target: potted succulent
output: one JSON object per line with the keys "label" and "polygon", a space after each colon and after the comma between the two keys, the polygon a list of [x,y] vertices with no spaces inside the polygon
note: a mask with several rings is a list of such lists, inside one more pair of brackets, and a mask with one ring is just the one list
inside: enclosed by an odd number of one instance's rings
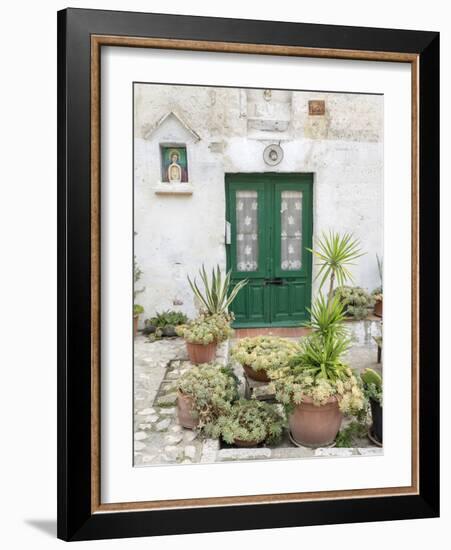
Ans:
{"label": "potted succulent", "polygon": [[[339,430],[344,414],[357,414],[364,406],[364,398],[360,382],[349,367],[343,360],[343,355],[348,351],[351,343],[344,326],[345,311],[344,306],[334,294],[334,285],[335,279],[342,287],[347,280],[353,279],[347,267],[361,255],[359,244],[350,234],[341,235],[331,232],[318,242],[318,251],[312,251],[321,261],[317,277],[321,277],[320,291],[310,311],[311,319],[309,326],[313,329],[313,333],[301,340],[299,353],[285,366],[270,372],[273,388],[277,399],[286,409],[292,439],[299,445],[314,447],[324,446],[332,444]],[[329,288],[327,299],[322,295],[321,289],[329,277]]]}
{"label": "potted succulent", "polygon": [[383,313],[383,260],[376,253],[376,256],[380,281],[380,286],[373,290],[372,295],[375,301],[374,310],[374,314],[379,317],[382,317]]}
{"label": "potted succulent", "polygon": [[217,420],[206,426],[206,431],[210,437],[217,438],[221,437],[226,443],[240,447],[254,447],[264,442],[270,444],[276,443],[281,437],[285,424],[285,420],[283,416],[279,411],[277,405],[267,403],[253,399],[249,400],[242,399],[233,403],[226,414],[220,415]]}
{"label": "potted succulent", "polygon": [[184,313],[172,310],[167,310],[162,312],[157,312],[154,317],[145,320],[144,325],[143,334],[147,335],[154,334],[154,338],[169,337],[177,336],[176,329],[177,326],[187,323],[188,319]]}
{"label": "potted succulent", "polygon": [[231,349],[231,357],[241,364],[248,377],[254,380],[264,382],[270,382],[268,371],[286,365],[291,358],[299,352],[299,347],[295,342],[282,338],[270,336],[260,336],[243,338]]}
{"label": "potted succulent", "polygon": [[210,280],[203,265],[199,273],[204,287],[202,292],[198,285],[196,279],[192,280],[188,276],[188,281],[195,296],[201,305],[201,312],[198,318],[188,324],[182,325],[176,329],[177,333],[185,338],[189,357],[192,362],[196,364],[212,361],[215,356],[217,344],[229,338],[233,333],[231,326],[233,319],[233,313],[228,313],[228,308],[240,290],[247,284],[247,280],[242,280],[230,291],[231,270],[224,277],[218,265],[213,271]]}
{"label": "potted succulent", "polygon": [[193,367],[181,376],[178,382],[178,388],[177,409],[179,422],[183,427],[191,429],[197,428],[201,429],[207,424],[214,422],[216,418],[230,410],[232,401],[236,400],[238,396],[237,389],[237,381],[231,369],[213,364],[206,364]]}
{"label": "potted succulent", "polygon": [[134,304],[133,309],[133,333],[134,337],[136,337],[138,330],[139,317],[144,311],[144,307],[138,304]]}
{"label": "potted succulent", "polygon": [[195,364],[209,363],[215,359],[217,344],[228,339],[233,334],[233,330],[230,325],[231,318],[229,315],[221,314],[209,315],[201,314],[198,318],[186,324],[176,327],[177,334],[185,339],[188,356],[191,362]]}
{"label": "potted succulent", "polygon": [[346,315],[354,318],[357,320],[365,319],[373,308],[376,301],[374,296],[369,294],[366,290],[360,287],[341,286],[335,289],[334,294],[344,306]]}
{"label": "potted succulent", "polygon": [[381,445],[383,441],[383,425],[382,392],[383,394],[382,377],[377,372],[369,368],[367,368],[362,371],[361,375],[365,395],[369,402],[371,411],[372,421],[372,425],[370,429],[370,433],[372,437],[377,443]]}
{"label": "potted succulent", "polygon": [[314,333],[301,341],[301,350],[297,357],[292,360],[289,366],[270,373],[274,377],[273,386],[277,400],[286,407],[292,440],[301,445],[312,447],[326,446],[332,444],[340,428],[344,414],[355,414],[363,408],[364,404],[363,394],[357,378],[350,369],[342,360],[342,356],[349,348],[349,340],[332,333],[328,334]]}

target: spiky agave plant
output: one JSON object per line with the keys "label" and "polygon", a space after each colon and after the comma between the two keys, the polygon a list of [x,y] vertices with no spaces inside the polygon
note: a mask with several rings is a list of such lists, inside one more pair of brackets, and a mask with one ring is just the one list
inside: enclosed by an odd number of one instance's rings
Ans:
{"label": "spiky agave plant", "polygon": [[320,260],[320,269],[316,277],[321,278],[320,287],[321,290],[329,277],[329,283],[328,302],[332,301],[334,284],[336,280],[339,286],[343,286],[348,280],[353,281],[352,275],[348,268],[358,258],[365,254],[360,250],[360,242],[349,233],[341,235],[337,232],[329,231],[329,234],[324,233],[318,243],[317,250],[308,248],[308,250]]}
{"label": "spiky agave plant", "polygon": [[238,282],[230,292],[231,274],[231,269],[223,278],[219,265],[212,269],[211,278],[209,280],[206,270],[203,264],[199,271],[199,275],[202,281],[204,288],[203,292],[200,290],[195,277],[193,281],[188,275],[187,279],[193,292],[209,315],[220,314],[227,314],[228,308],[235,298],[240,290],[247,284],[248,280],[245,279]]}

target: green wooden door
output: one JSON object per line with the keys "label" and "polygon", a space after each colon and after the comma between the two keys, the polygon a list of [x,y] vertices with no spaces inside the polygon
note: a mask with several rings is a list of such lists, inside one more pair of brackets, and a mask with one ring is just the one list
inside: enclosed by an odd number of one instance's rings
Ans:
{"label": "green wooden door", "polygon": [[249,284],[241,290],[231,307],[236,319],[234,327],[295,326],[308,319],[306,308],[310,306],[311,292],[311,255],[306,249],[312,245],[312,174],[235,174],[226,176],[227,196],[227,220],[230,224],[230,241],[227,246],[227,257],[228,269],[232,269],[232,281],[236,282],[247,277]]}

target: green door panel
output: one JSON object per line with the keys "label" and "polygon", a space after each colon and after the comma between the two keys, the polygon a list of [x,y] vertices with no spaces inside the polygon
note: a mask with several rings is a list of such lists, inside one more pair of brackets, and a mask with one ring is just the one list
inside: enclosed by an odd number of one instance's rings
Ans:
{"label": "green door panel", "polygon": [[306,249],[312,246],[312,174],[235,174],[226,176],[226,216],[231,225],[231,242],[227,246],[227,267],[232,270],[232,284],[246,277],[250,282],[240,292],[229,309],[235,313],[235,327],[284,326],[297,326],[308,319],[307,309],[310,305],[312,264],[311,255]]}

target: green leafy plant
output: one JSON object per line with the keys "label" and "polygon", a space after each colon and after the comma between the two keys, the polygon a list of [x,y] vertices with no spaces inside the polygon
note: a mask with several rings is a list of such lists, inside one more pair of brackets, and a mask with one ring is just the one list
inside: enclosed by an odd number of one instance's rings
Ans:
{"label": "green leafy plant", "polygon": [[194,409],[194,413],[199,422],[198,426],[201,430],[205,425],[213,423],[219,416],[225,414],[230,411],[232,402],[238,399],[237,380],[230,368],[215,364],[205,364],[192,367],[180,377],[177,387],[181,393],[192,398]]}
{"label": "green leafy plant", "polygon": [[310,314],[310,321],[304,325],[326,336],[332,334],[339,336],[346,336],[346,331],[342,322],[345,320],[345,309],[344,305],[336,295],[328,302],[321,291],[311,307],[307,309]]}
{"label": "green leafy plant", "polygon": [[233,302],[238,293],[247,283],[247,279],[239,281],[230,291],[231,281],[231,269],[224,277],[219,266],[212,270],[210,280],[203,265],[199,272],[200,277],[205,290],[201,291],[197,283],[196,278],[192,281],[188,275],[188,281],[194,294],[200,302],[204,313],[211,315],[227,313],[229,305]]}
{"label": "green leafy plant", "polygon": [[366,436],[368,428],[365,422],[351,421],[346,427],[339,431],[336,438],[336,447],[341,448],[348,448],[356,446],[357,440]]}
{"label": "green leafy plant", "polygon": [[341,303],[344,307],[346,314],[359,320],[366,318],[374,306],[375,304],[375,298],[364,289],[360,287],[341,286],[335,290],[334,295]]}
{"label": "green leafy plant", "polygon": [[348,268],[355,260],[363,255],[360,248],[360,242],[349,233],[341,235],[337,232],[330,231],[327,235],[324,232],[318,244],[317,250],[308,248],[309,251],[320,260],[320,270],[315,278],[321,278],[320,285],[321,290],[329,277],[329,281],[328,302],[332,299],[335,280],[340,287],[345,284],[348,280],[353,281],[352,275]]}
{"label": "green leafy plant", "polygon": [[138,304],[134,304],[133,311],[134,316],[136,316],[142,314],[144,311],[144,307]]}
{"label": "green leafy plant", "polygon": [[251,367],[255,371],[263,370],[268,371],[286,365],[293,356],[299,352],[299,346],[294,342],[286,339],[270,336],[260,336],[256,337],[241,338],[231,351],[231,357],[241,364]]}
{"label": "green leafy plant", "polygon": [[207,345],[214,342],[219,343],[233,336],[234,332],[230,325],[233,318],[230,314],[217,314],[211,315],[201,314],[198,318],[186,324],[175,327],[178,335],[183,337],[186,341],[190,343]]}
{"label": "green leafy plant", "polygon": [[211,437],[216,438],[222,437],[225,442],[232,445],[236,440],[256,444],[264,442],[271,444],[276,443],[281,437],[285,424],[285,419],[278,409],[276,405],[272,405],[256,400],[244,400],[242,399],[234,403],[226,414],[222,415],[214,422],[206,426],[206,431]]}
{"label": "green leafy plant", "polygon": [[145,326],[152,326],[158,328],[162,328],[166,327],[171,326],[175,327],[179,325],[185,324],[188,322],[188,318],[184,313],[172,310],[168,310],[161,312],[157,312],[155,316],[149,319],[145,319]]}
{"label": "green leafy plant", "polygon": [[370,368],[366,368],[361,372],[360,376],[362,380],[365,397],[368,399],[372,399],[382,405],[383,386],[382,379],[379,373]]}

